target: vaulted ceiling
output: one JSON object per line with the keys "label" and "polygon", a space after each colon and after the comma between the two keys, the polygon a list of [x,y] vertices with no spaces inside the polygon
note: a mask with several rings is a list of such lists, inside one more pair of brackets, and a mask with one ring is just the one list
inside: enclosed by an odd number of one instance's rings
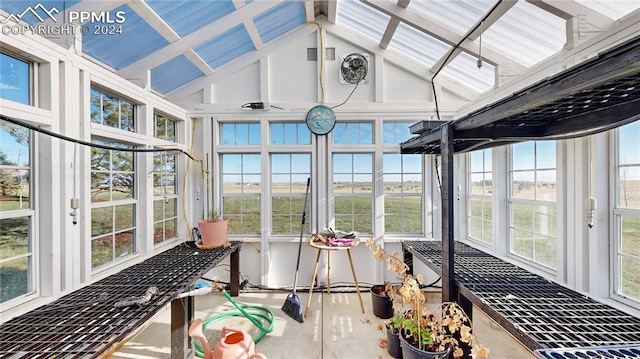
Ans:
{"label": "vaulted ceiling", "polygon": [[[70,13],[76,11],[109,12],[111,30],[123,29],[116,34],[94,34],[92,30],[82,36],[82,51],[86,56],[113,69],[116,73],[151,89],[168,98],[179,89],[229,68],[239,69],[260,57],[267,56],[275,43],[286,41],[300,31],[308,32],[319,25],[326,31],[429,80],[436,76],[456,85],[456,92],[471,100],[500,83],[521,74],[551,56],[614,26],[620,20],[640,10],[640,0],[380,0],[312,0],[290,1],[256,0],[176,1],[159,0],[61,1],[3,1],[0,6],[4,16],[20,15],[18,20],[31,24],[38,24],[36,4],[40,3],[44,9],[57,8],[56,20],[49,19],[41,12],[44,22],[68,21]],[[116,22],[118,12],[124,12],[126,20],[120,23]],[[24,12],[29,5],[36,11]]]}

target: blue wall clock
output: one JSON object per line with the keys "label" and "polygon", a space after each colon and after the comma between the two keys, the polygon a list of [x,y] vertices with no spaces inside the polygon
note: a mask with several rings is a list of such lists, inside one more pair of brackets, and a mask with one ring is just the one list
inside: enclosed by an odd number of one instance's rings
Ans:
{"label": "blue wall clock", "polygon": [[336,122],[336,118],[335,114],[332,109],[323,105],[319,105],[312,108],[307,112],[306,119],[306,123],[309,130],[315,134],[319,135],[323,135],[327,134],[332,131],[334,127]]}

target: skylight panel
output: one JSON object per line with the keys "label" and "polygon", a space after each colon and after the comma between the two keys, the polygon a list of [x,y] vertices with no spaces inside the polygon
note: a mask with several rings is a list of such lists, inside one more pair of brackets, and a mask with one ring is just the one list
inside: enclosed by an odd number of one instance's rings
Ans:
{"label": "skylight panel", "polygon": [[126,4],[110,11],[110,18],[115,19],[115,14],[120,11],[124,11],[126,19],[122,24],[122,34],[110,35],[96,34],[92,31],[82,36],[83,52],[92,57],[117,70],[151,54],[169,43],[164,37],[157,32],[134,11]]}
{"label": "skylight panel", "polygon": [[199,69],[184,55],[180,55],[175,58],[164,63],[156,67],[151,70],[151,85],[152,89],[160,93],[164,94],[182,85],[187,83],[196,78],[204,75],[204,73]]}
{"label": "skylight panel", "polygon": [[525,1],[519,1],[494,24],[482,34],[483,46],[487,46],[528,67],[532,66],[560,51],[566,42],[566,36],[565,21],[561,18],[553,15]]}
{"label": "skylight panel", "polygon": [[214,69],[250,51],[255,49],[252,41],[244,26],[241,24],[203,44],[195,49],[194,51]]}
{"label": "skylight panel", "polygon": [[266,43],[295,28],[306,23],[306,17],[303,2],[285,2],[268,10],[254,18],[254,23],[263,42]]}
{"label": "skylight panel", "polygon": [[430,20],[438,23],[452,30],[461,35],[466,34],[477,21],[494,6],[496,0],[460,0],[456,1],[410,1],[408,9]]}
{"label": "skylight panel", "polygon": [[440,73],[449,77],[459,82],[465,86],[472,88],[480,92],[484,92],[492,88],[495,82],[495,67],[488,63],[484,62],[480,70],[477,66],[477,58],[466,53],[462,52],[449,64]]}
{"label": "skylight panel", "polygon": [[615,20],[617,20],[634,11],[640,8],[640,1],[636,0],[611,0],[607,1],[597,0],[576,0],[576,1],[601,13]]}
{"label": "skylight panel", "polygon": [[202,0],[192,1],[147,0],[148,5],[179,35],[183,37],[207,25],[214,22],[235,11],[235,7],[231,0],[201,1]]}
{"label": "skylight panel", "polygon": [[346,0],[337,2],[336,23],[347,27],[366,37],[371,39],[377,43],[381,41],[383,34],[391,17],[376,10],[371,7],[354,0]]}
{"label": "skylight panel", "polygon": [[401,22],[390,42],[388,49],[408,57],[430,68],[450,49],[450,46],[416,29]]}

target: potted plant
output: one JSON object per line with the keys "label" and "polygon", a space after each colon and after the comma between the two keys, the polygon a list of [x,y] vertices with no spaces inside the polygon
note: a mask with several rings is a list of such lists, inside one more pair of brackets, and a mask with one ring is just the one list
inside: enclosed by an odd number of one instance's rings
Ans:
{"label": "potted plant", "polygon": [[457,303],[443,302],[437,312],[427,313],[425,306],[426,302],[424,294],[420,288],[424,278],[419,274],[415,276],[407,274],[408,267],[402,260],[401,253],[395,252],[390,255],[379,245],[375,243],[374,238],[370,238],[364,243],[372,250],[374,258],[385,261],[389,269],[403,276],[403,282],[397,291],[399,296],[394,299],[394,309],[397,314],[388,321],[384,326],[398,329],[404,359],[421,358],[439,359],[448,357],[451,352],[454,358],[461,358],[463,354],[462,343],[470,347],[473,355],[487,359],[489,350],[478,342],[472,329],[472,324],[464,310]]}
{"label": "potted plant", "polygon": [[373,285],[370,290],[371,292],[372,308],[373,314],[379,318],[384,319],[388,319],[392,317],[394,313],[393,308],[393,302],[391,297],[394,292],[397,288],[397,286],[393,285],[389,282],[385,282],[384,284]]}
{"label": "potted plant", "polygon": [[401,315],[395,315],[385,321],[383,325],[378,329],[382,330],[383,328],[386,336],[386,346],[388,354],[393,357],[399,359],[403,359],[399,335],[402,328],[403,323],[406,318]]}
{"label": "potted plant", "polygon": [[209,248],[219,247],[225,245],[227,241],[228,219],[224,217],[221,211],[215,209],[210,212],[210,216],[198,222],[201,236],[202,246]]}

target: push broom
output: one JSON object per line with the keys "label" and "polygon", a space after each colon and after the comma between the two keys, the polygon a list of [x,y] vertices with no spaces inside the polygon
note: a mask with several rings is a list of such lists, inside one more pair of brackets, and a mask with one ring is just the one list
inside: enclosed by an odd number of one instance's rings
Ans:
{"label": "push broom", "polygon": [[285,302],[282,307],[282,309],[287,315],[301,323],[303,323],[302,308],[302,303],[296,293],[297,282],[298,276],[301,252],[302,242],[302,238],[304,230],[305,221],[306,217],[306,211],[307,199],[309,191],[310,183],[310,177],[307,181],[306,190],[303,210],[302,217],[302,221],[299,244],[297,259],[296,269],[294,279],[293,289],[292,293],[288,295]]}

